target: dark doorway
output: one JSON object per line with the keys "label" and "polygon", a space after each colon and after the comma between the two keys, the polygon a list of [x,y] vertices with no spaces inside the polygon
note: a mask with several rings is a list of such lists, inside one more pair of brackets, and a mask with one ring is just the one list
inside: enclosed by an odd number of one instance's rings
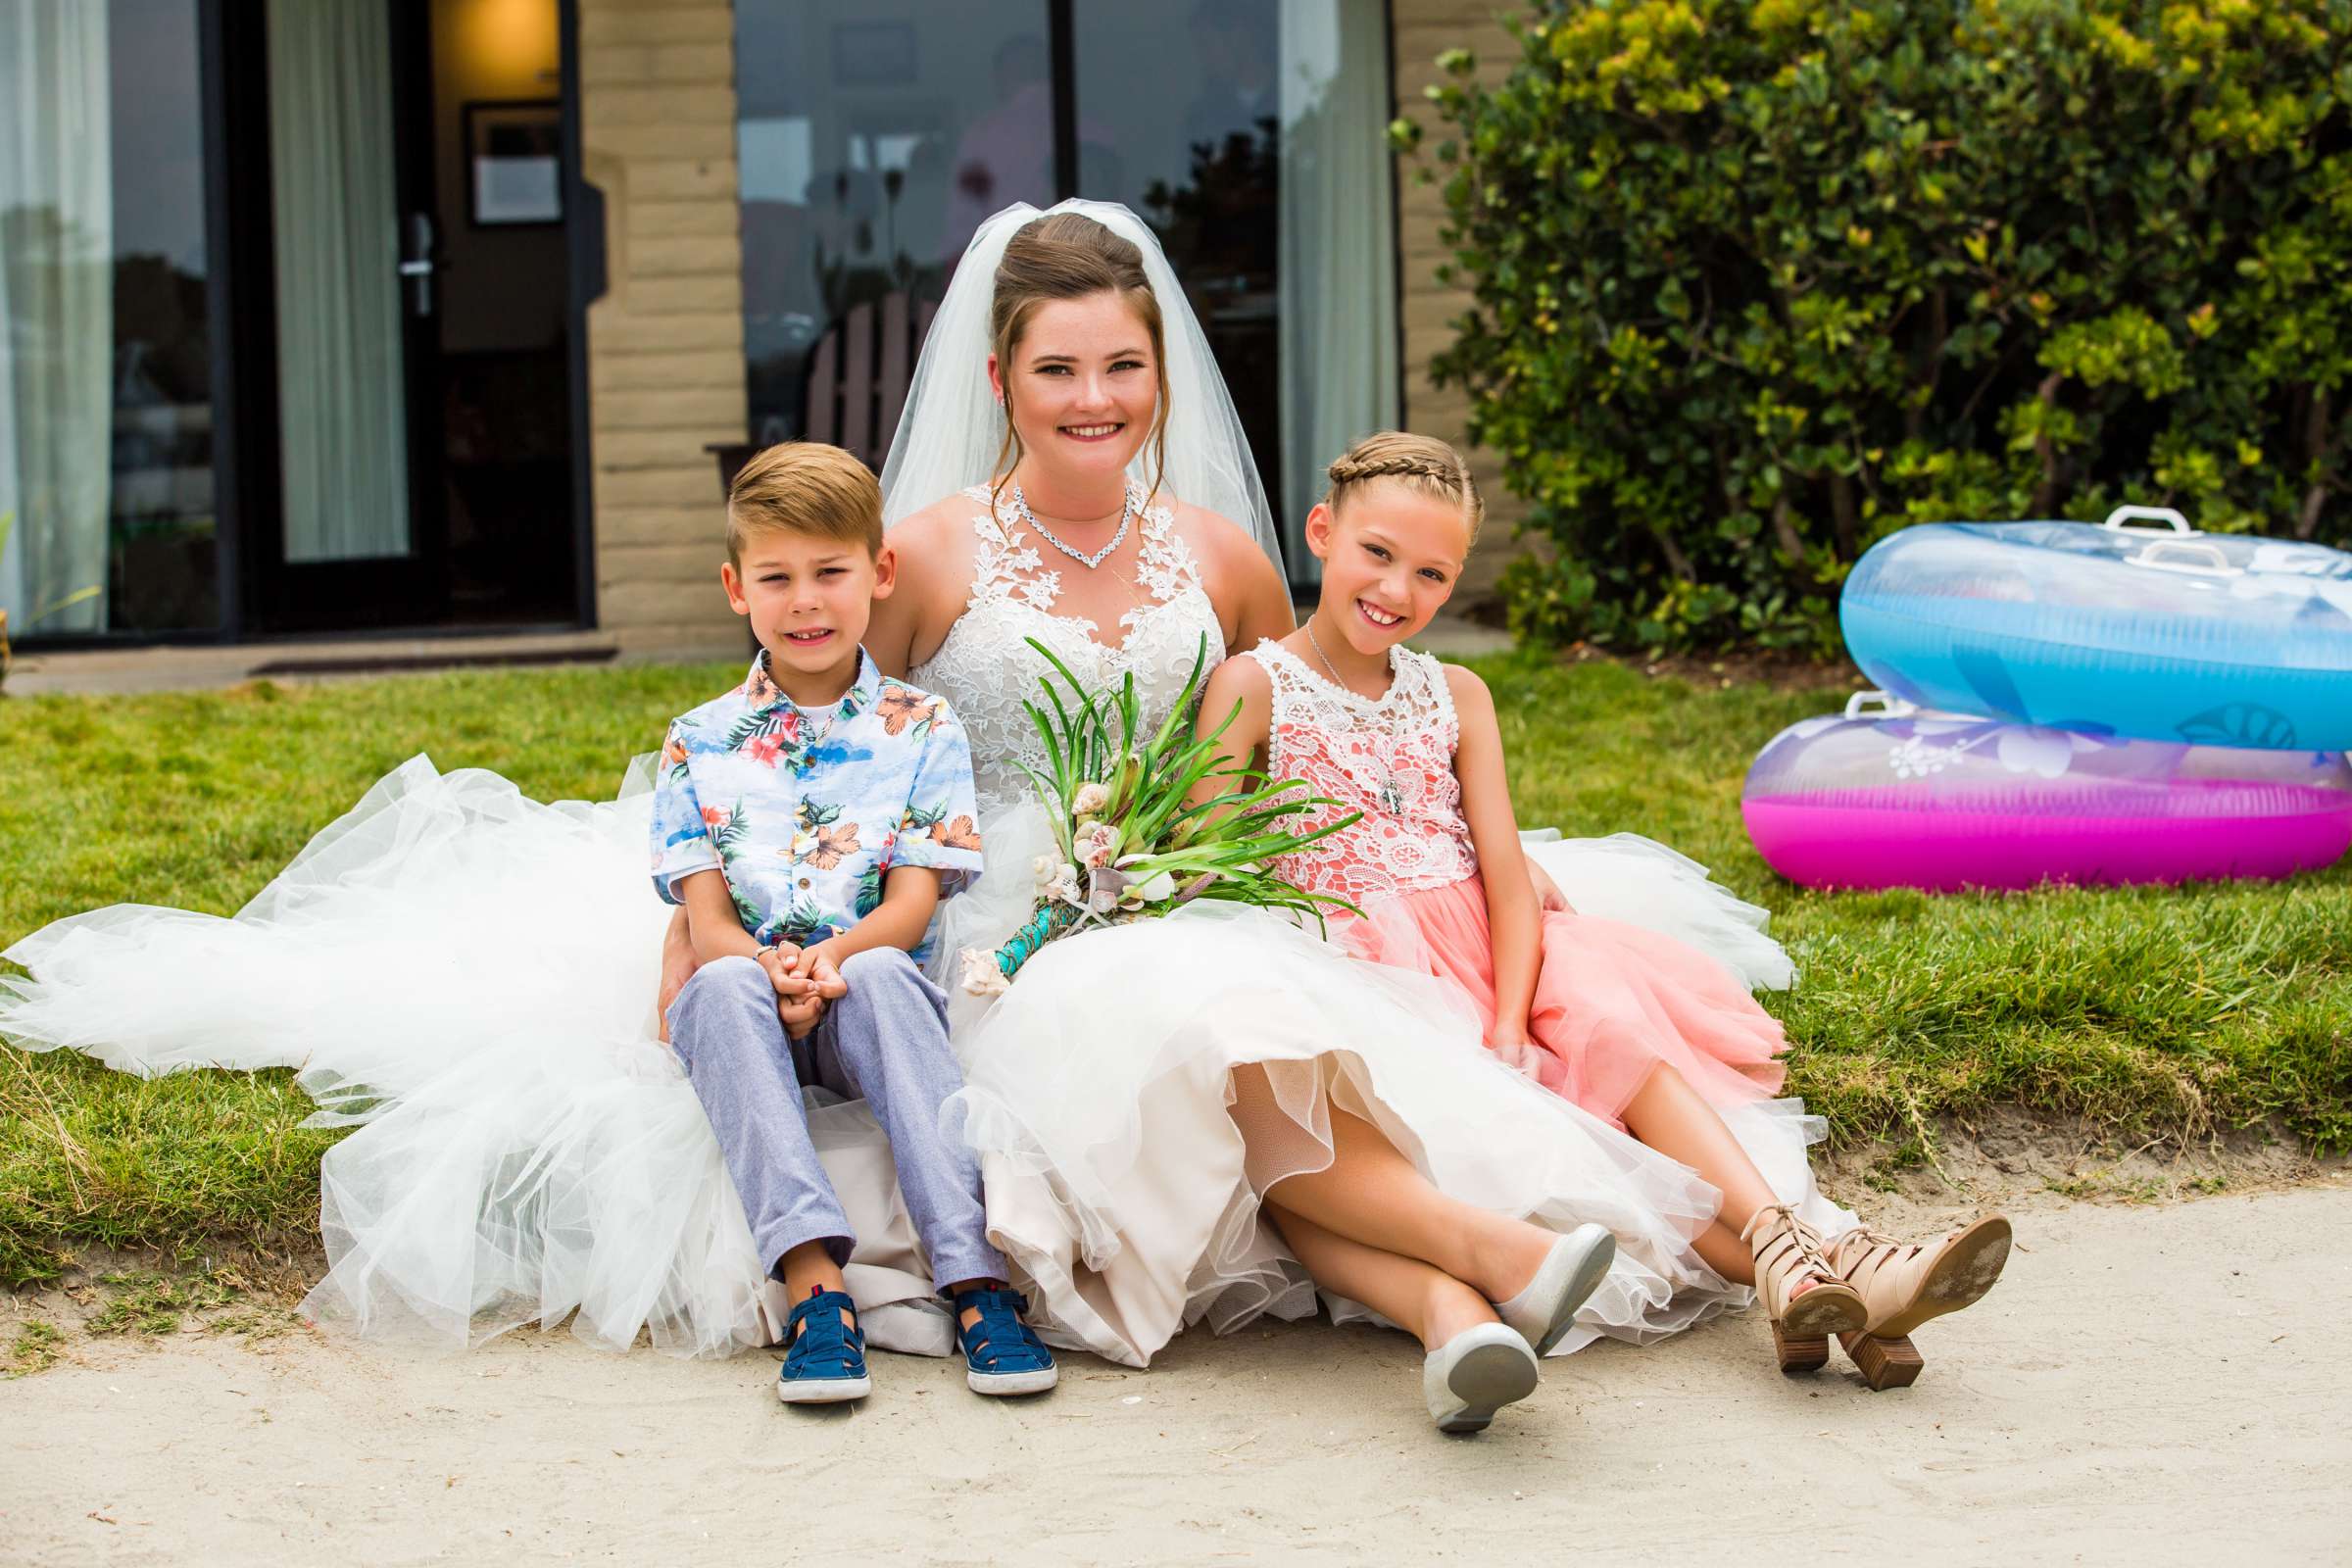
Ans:
{"label": "dark doorway", "polygon": [[237,74],[264,89],[245,137],[267,142],[269,158],[246,162],[244,204],[270,237],[245,249],[268,284],[250,287],[241,334],[249,380],[271,383],[246,410],[250,481],[241,500],[249,629],[267,632],[576,623],[581,619],[572,485],[571,309],[564,222],[569,177],[559,0],[399,0],[344,7],[272,0],[237,30]]}

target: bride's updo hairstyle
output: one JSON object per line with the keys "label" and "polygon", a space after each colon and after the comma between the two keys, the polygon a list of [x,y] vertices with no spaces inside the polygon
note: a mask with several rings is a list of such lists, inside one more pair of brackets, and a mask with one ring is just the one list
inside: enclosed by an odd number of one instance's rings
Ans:
{"label": "bride's updo hairstyle", "polygon": [[1138,246],[1094,220],[1076,213],[1053,213],[1025,224],[1009,238],[996,272],[991,322],[993,347],[1005,389],[1006,409],[1004,435],[994,470],[999,494],[1024,450],[1011,416],[1013,354],[1038,307],[1050,302],[1082,299],[1102,292],[1116,293],[1142,322],[1149,336],[1159,395],[1150,440],[1152,457],[1152,494],[1156,495],[1164,470],[1169,395],[1162,315]]}
{"label": "bride's updo hairstyle", "polygon": [[1484,503],[1467,463],[1456,449],[1443,440],[1401,431],[1383,431],[1364,438],[1329,466],[1327,472],[1330,486],[1323,503],[1336,513],[1343,499],[1359,487],[1380,479],[1399,482],[1428,497],[1460,508],[1474,544],[1484,519]]}

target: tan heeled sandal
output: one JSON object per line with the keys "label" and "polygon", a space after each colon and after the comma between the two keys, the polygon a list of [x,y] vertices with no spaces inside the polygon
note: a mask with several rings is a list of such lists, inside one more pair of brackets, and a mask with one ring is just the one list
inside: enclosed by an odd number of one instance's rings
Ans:
{"label": "tan heeled sandal", "polygon": [[1757,1292],[1770,1320],[1778,1363],[1785,1373],[1816,1370],[1827,1362],[1829,1337],[1863,1328],[1868,1312],[1861,1295],[1843,1279],[1822,1250],[1820,1236],[1788,1205],[1778,1205],[1757,1211],[1740,1237],[1751,1246]]}
{"label": "tan heeled sandal", "polygon": [[1917,1327],[1936,1316],[1961,1309],[1984,1297],[2000,1277],[2013,1242],[2010,1221],[1998,1214],[1982,1218],[1935,1242],[1911,1245],[1861,1226],[1842,1236],[1827,1250],[1835,1271],[1860,1294],[1868,1309],[1867,1321],[1856,1331],[1839,1334],[1840,1344],[1874,1392],[1911,1385],[1925,1366],[1909,1336]]}

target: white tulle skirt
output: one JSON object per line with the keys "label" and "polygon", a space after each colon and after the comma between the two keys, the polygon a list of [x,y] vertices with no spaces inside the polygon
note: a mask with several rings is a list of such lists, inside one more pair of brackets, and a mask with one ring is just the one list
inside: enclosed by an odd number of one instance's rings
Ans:
{"label": "white tulle skirt", "polygon": [[[616,1350],[647,1337],[672,1354],[723,1355],[774,1340],[785,1315],[695,1095],[655,1029],[661,939],[668,916],[646,876],[647,796],[544,806],[479,769],[440,774],[420,756],[385,777],[231,919],[122,905],[57,921],[7,951],[31,976],[0,982],[0,1036],[30,1049],[75,1048],[126,1072],[293,1066],[322,1125],[354,1125],[321,1163],[321,1227],[329,1267],[305,1308],[371,1335],[454,1349],[533,1321]],[[1269,1179],[1326,1161],[1333,1106],[1374,1122],[1453,1197],[1560,1227],[1594,1218],[1618,1233],[1622,1259],[1576,1335],[1652,1339],[1745,1296],[1709,1272],[1687,1246],[1717,1200],[1707,1184],[1493,1062],[1459,1002],[1435,982],[1364,964],[1267,914],[1211,907],[1053,944],[992,1006],[956,995],[956,1033],[970,1084],[950,1109],[982,1153],[994,1235],[1023,1272],[1053,1338],[1139,1365],[1184,1324],[1311,1312],[1313,1291],[1256,1209]],[[941,1355],[953,1348],[877,1127],[861,1105],[813,1098],[810,1128],[858,1239],[848,1281],[877,1347]],[[1786,960],[1731,899],[1671,852],[1609,840],[1537,850],[1574,902],[1696,942],[1752,977],[1786,976]],[[944,913],[939,955],[998,941],[1026,911],[1044,819],[1031,808],[984,823],[992,872]],[[1739,1128],[1779,1190],[1806,1201],[1826,1230],[1851,1221],[1813,1195],[1803,1149],[1818,1127],[1784,1102]],[[1228,1107],[1234,1066],[1263,1063],[1283,1126],[1246,1148]]]}
{"label": "white tulle skirt", "polygon": [[[76,1048],[124,1072],[289,1066],[319,1107],[310,1125],[361,1124],[322,1158],[319,1223],[330,1268],[304,1303],[307,1313],[379,1337],[456,1349],[533,1321],[619,1350],[646,1334],[665,1352],[719,1356],[775,1340],[789,1306],[768,1278],[701,1105],[656,1027],[660,950],[668,915],[647,877],[648,793],[600,804],[531,802],[499,775],[472,769],[442,775],[421,756],[388,774],[231,919],[141,906],[113,906],[51,924],[7,951],[32,977],[0,983],[0,1034],[30,1049]],[[881,1133],[861,1102],[811,1103],[810,1131],[860,1237],[848,1276],[871,1341],[888,1348],[944,1355],[954,1336],[917,1251]]]}
{"label": "white tulle skirt", "polygon": [[[960,1002],[955,1036],[968,1083],[950,1107],[982,1159],[992,1238],[1036,1288],[1048,1339],[1140,1366],[1179,1329],[1203,1320],[1222,1333],[1262,1314],[1296,1318],[1316,1309],[1313,1286],[1259,1214],[1259,1196],[1282,1177],[1329,1165],[1334,1108],[1373,1123],[1449,1197],[1558,1229],[1597,1220],[1617,1235],[1619,1260],[1560,1351],[1605,1335],[1646,1344],[1747,1297],[1701,1262],[1689,1242],[1713,1220],[1720,1195],[1691,1172],[1499,1064],[1480,1044],[1478,1019],[1458,990],[1427,977],[1365,962],[1279,916],[1232,906],[1195,905],[1165,918],[1085,931],[1047,946],[1000,999]],[[1787,961],[1739,904],[1682,856],[1629,835],[1592,844],[1551,843],[1537,848],[1567,895],[1678,936],[1745,967],[1787,975]],[[984,821],[985,892],[951,905],[936,961],[945,984],[961,946],[990,947],[1030,911],[1031,860],[1052,848],[1043,811],[1025,804]],[[1734,1127],[1778,1190],[1832,1235],[1852,1222],[1814,1190],[1804,1152],[1823,1129],[1792,1101],[1743,1111]],[[1264,1071],[1279,1111],[1242,1128],[1231,1074],[1252,1063]],[[1325,1298],[1339,1320],[1370,1315],[1355,1302]]]}

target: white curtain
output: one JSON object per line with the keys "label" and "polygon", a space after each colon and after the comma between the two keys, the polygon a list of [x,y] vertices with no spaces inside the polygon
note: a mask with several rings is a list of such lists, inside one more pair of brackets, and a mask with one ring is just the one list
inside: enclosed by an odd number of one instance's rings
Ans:
{"label": "white curtain", "polygon": [[297,563],[399,556],[409,552],[410,530],[389,24],[382,5],[312,0],[270,0],[268,13],[272,184],[286,558]]}
{"label": "white curtain", "polygon": [[0,0],[0,519],[14,518],[0,561],[0,606],[9,612],[11,632],[82,632],[104,629],[112,438],[113,240],[107,6],[100,0]]}
{"label": "white curtain", "polygon": [[1282,365],[1281,425],[1285,554],[1294,573],[1310,576],[1317,565],[1302,544],[1305,514],[1324,490],[1324,467],[1358,437],[1396,422],[1398,404],[1394,198],[1386,131],[1392,103],[1386,14],[1381,0],[1287,0],[1280,10],[1282,149],[1279,260]]}

